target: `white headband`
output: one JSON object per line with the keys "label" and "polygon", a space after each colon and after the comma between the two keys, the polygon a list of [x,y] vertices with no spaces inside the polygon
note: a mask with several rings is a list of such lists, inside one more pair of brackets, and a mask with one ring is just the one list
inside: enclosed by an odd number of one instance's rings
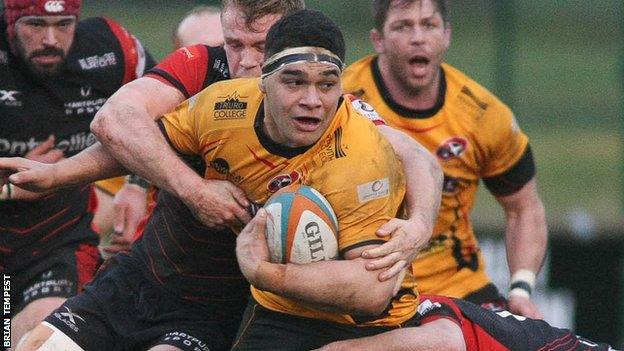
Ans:
{"label": "white headband", "polygon": [[318,47],[297,47],[295,48],[287,48],[273,55],[263,63],[261,78],[264,78],[280,70],[288,65],[303,62],[317,62],[331,64],[337,67],[341,73],[344,68],[344,64],[338,56],[332,52],[324,48]]}

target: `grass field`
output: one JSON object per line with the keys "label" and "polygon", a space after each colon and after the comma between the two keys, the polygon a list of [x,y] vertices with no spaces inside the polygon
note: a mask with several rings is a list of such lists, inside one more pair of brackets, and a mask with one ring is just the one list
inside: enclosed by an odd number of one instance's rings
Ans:
{"label": "grass field", "polygon": [[[516,48],[515,81],[510,83],[513,93],[513,101],[507,101],[513,108],[521,125],[530,136],[537,161],[540,188],[552,229],[566,228],[567,215],[571,210],[582,208],[595,218],[601,228],[622,231],[624,220],[622,181],[623,177],[622,68],[623,41],[621,24],[622,0],[598,0],[590,2],[581,0],[552,1],[546,0],[517,0],[517,41],[513,43],[497,43],[500,37],[494,27],[492,0],[455,0],[452,7],[453,41],[447,60],[496,93],[494,64],[496,44]],[[201,2],[185,0],[173,2],[163,0],[143,1],[103,1],[87,0],[83,3],[85,16],[104,14],[116,19],[140,37],[156,58],[162,58],[171,48],[171,31],[177,20],[192,6]],[[373,26],[367,1],[353,0],[333,1],[307,0],[308,7],[323,10],[343,26],[347,37],[349,62],[371,51],[367,31]],[[474,217],[478,225],[499,231],[504,222],[495,202],[484,193],[480,197]]]}

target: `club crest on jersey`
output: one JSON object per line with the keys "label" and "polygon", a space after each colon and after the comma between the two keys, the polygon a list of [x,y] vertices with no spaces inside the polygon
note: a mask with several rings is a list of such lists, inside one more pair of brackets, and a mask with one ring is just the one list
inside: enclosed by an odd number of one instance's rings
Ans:
{"label": "club crest on jersey", "polygon": [[59,13],[65,11],[65,1],[59,0],[50,0],[45,3],[44,6],[45,11],[49,13]]}
{"label": "club crest on jersey", "polygon": [[300,179],[300,175],[298,171],[294,171],[289,174],[282,174],[275,177],[268,183],[267,188],[270,193],[274,193],[283,188],[298,181]]}
{"label": "club crest on jersey", "polygon": [[247,98],[239,96],[237,92],[233,92],[230,96],[218,97],[219,99],[223,99],[223,101],[216,102],[214,108],[214,120],[242,119],[246,118],[247,102],[241,101],[241,99]]}
{"label": "club crest on jersey", "polygon": [[456,136],[448,139],[442,143],[442,145],[437,149],[436,154],[441,160],[447,161],[453,158],[459,158],[466,149],[468,145],[468,141],[461,137]]}

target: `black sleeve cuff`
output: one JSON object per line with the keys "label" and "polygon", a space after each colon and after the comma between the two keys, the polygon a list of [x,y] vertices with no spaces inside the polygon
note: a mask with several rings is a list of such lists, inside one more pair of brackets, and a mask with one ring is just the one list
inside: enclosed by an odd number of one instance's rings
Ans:
{"label": "black sleeve cuff", "polygon": [[483,178],[484,184],[492,194],[500,196],[510,195],[520,190],[535,176],[536,170],[534,161],[530,145],[527,145],[526,150],[517,163],[504,173],[500,175],[488,178]]}

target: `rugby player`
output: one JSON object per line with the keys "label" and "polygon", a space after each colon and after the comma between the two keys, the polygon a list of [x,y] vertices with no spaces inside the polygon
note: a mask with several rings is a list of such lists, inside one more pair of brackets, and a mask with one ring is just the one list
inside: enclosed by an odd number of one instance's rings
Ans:
{"label": "rugby player", "polygon": [[[210,84],[224,79],[259,76],[264,56],[263,51],[266,33],[272,24],[285,14],[302,9],[304,5],[303,0],[264,0],[258,1],[224,0],[221,20],[226,44],[221,48],[211,48],[204,45],[198,45],[180,49],[165,59],[144,77],[126,85],[110,98],[97,115],[91,128],[100,140],[105,140],[104,148],[127,167],[180,198],[206,225],[240,225],[250,219],[244,208],[249,204],[243,193],[230,183],[198,183],[199,179],[175,154],[165,151],[155,159],[146,159],[141,155],[148,155],[154,150],[167,150],[167,145],[153,121],[161,115],[168,112],[185,99],[191,97]],[[378,234],[385,236],[393,235],[391,241],[374,250],[364,251],[363,255],[368,258],[378,258],[369,263],[369,269],[389,268],[380,273],[380,279],[385,280],[399,273],[412,261],[420,247],[426,243],[431,234],[440,200],[442,175],[438,164],[425,149],[405,135],[381,124],[380,129],[388,138],[401,158],[408,175],[408,194],[407,198],[408,220],[394,219],[380,228]],[[156,171],[157,165],[167,165],[165,172]],[[136,138],[126,138],[130,133]]]}
{"label": "rugby player", "polygon": [[[144,69],[153,66],[154,62],[145,52],[138,40],[117,23],[107,18],[92,18],[78,22],[81,1],[5,0],[0,22],[0,141],[0,156],[24,156],[44,162],[54,162],[77,153],[95,143],[95,136],[89,132],[89,123],[107,98],[123,84],[143,74]],[[0,197],[0,272],[12,276],[12,339],[15,343],[67,298],[76,294],[92,277],[101,260],[97,248],[99,238],[90,226],[96,205],[90,185],[68,188],[43,196],[38,196],[5,183]]]}
{"label": "rugby player", "polygon": [[[383,242],[375,235],[376,229],[396,214],[403,200],[405,186],[402,170],[392,148],[365,114],[376,123],[379,117],[371,111],[363,110],[360,101],[341,97],[340,73],[343,67],[344,43],[337,54],[323,47],[306,48],[297,64],[303,72],[296,71],[287,82],[281,73],[272,76],[270,71],[282,67],[282,59],[266,63],[266,78],[215,83],[160,120],[160,127],[173,147],[194,165],[203,168],[196,171],[208,179],[234,182],[248,194],[251,202],[261,204],[275,191],[291,182],[310,182],[326,192],[333,187],[336,200],[346,204],[362,189],[366,193],[360,202],[343,208],[339,215],[345,233],[352,245]],[[189,349],[229,349],[226,325],[239,322],[237,313],[246,304],[239,304],[247,296],[234,255],[235,237],[230,230],[211,229],[201,225],[178,199],[163,190],[149,224],[129,255],[115,255],[81,295],[68,301],[42,323],[24,345],[24,350],[46,349],[58,344],[71,349],[144,349],[148,348]],[[51,166],[20,158],[13,167],[32,170],[10,176],[11,181],[31,189],[73,184],[92,177],[108,177],[120,169],[109,155],[91,148],[77,156]],[[389,296],[394,290],[398,276],[381,283],[377,278],[379,272],[365,270],[365,259],[356,260],[368,278],[369,294],[359,300],[366,305],[374,288]],[[396,300],[399,305],[415,300],[413,278],[408,274],[404,290]],[[329,173],[357,167],[362,170],[357,175],[334,177],[336,182],[325,182]],[[333,30],[325,35],[341,37],[337,28],[321,24],[317,31]],[[384,297],[380,295],[372,309],[385,308]],[[300,17],[313,16],[327,18],[317,12],[298,12]],[[312,46],[318,38],[312,35],[302,39]],[[368,189],[377,179],[382,185],[381,189]],[[22,183],[35,172],[40,178]],[[222,111],[235,112],[234,117],[223,115]],[[320,44],[334,48],[334,41]],[[276,53],[267,49],[267,56]]]}
{"label": "rugby player", "polygon": [[[346,69],[343,78],[345,90],[372,104],[388,124],[405,132],[428,148],[437,158],[444,171],[444,183],[442,201],[433,237],[413,264],[420,291],[429,294],[457,297],[494,308],[508,308],[511,312],[538,319],[541,314],[530,298],[544,257],[547,240],[547,230],[543,205],[537,191],[534,162],[527,136],[520,129],[511,110],[491,93],[457,69],[442,61],[450,43],[451,31],[445,0],[374,0],[373,4],[375,27],[371,32],[371,39],[377,54],[363,58]],[[506,302],[486,273],[483,258],[469,217],[480,179],[504,209],[506,220],[506,247],[510,277],[510,291]]]}

